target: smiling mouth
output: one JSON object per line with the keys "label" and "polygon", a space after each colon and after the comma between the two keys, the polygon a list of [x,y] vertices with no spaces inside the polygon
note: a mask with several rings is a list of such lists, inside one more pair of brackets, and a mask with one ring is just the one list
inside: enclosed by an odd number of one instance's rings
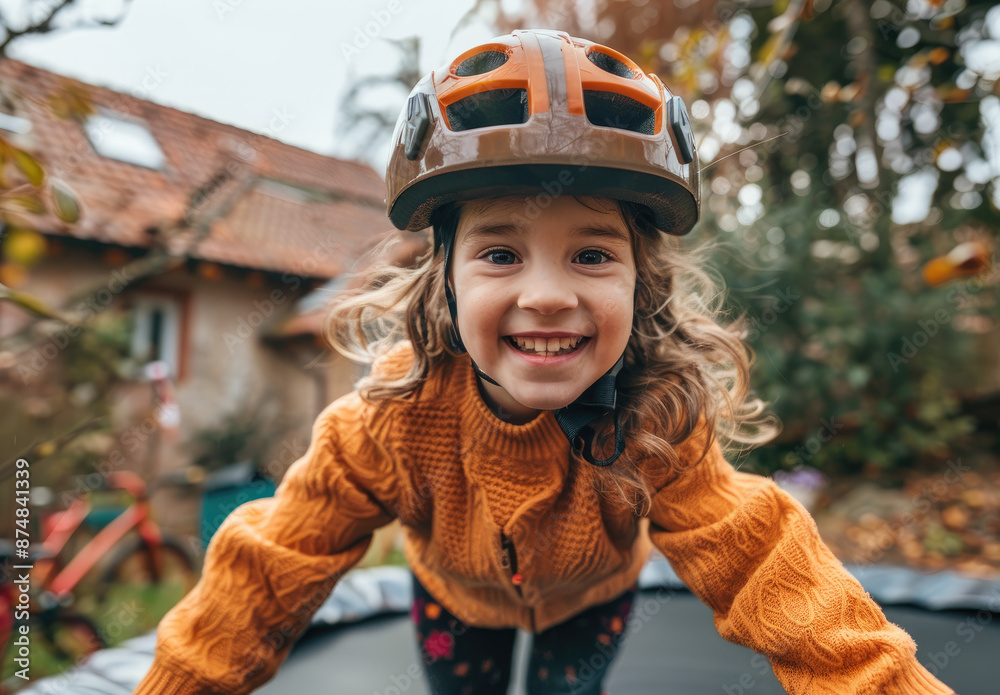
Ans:
{"label": "smiling mouth", "polygon": [[591,338],[584,336],[578,336],[571,338],[540,338],[513,336],[507,336],[506,340],[516,349],[525,354],[540,356],[558,356],[575,352]]}

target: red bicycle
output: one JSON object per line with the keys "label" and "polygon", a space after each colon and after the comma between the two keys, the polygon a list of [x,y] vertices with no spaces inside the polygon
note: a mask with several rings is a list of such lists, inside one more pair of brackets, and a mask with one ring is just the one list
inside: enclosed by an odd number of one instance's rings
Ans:
{"label": "red bicycle", "polygon": [[[115,515],[63,566],[61,555],[69,540],[87,519],[98,514],[89,499],[77,497],[66,510],[50,514],[41,525],[44,539],[28,561],[15,558],[13,543],[0,542],[0,559],[5,570],[0,578],[0,656],[12,638],[15,610],[24,608],[17,603],[18,590],[14,583],[20,572],[11,568],[16,564],[30,564],[27,616],[31,637],[40,637],[57,658],[73,661],[127,635],[152,629],[165,612],[193,587],[199,575],[195,560],[179,540],[165,536],[150,515],[150,490],[137,474],[124,470],[107,476],[102,489],[126,492],[134,501]],[[198,484],[200,469],[162,477],[158,483]],[[74,592],[96,567],[98,574],[94,591],[77,597]],[[96,610],[104,611],[101,629],[87,616]]]}

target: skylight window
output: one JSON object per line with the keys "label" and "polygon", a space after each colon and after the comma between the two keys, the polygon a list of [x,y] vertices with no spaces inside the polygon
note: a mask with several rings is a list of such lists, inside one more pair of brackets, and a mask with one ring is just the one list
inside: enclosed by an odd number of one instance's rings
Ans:
{"label": "skylight window", "polygon": [[292,202],[303,203],[309,202],[311,198],[309,192],[303,189],[280,181],[272,180],[263,180],[257,184],[257,190],[268,195],[284,199]]}
{"label": "skylight window", "polygon": [[156,140],[144,125],[133,121],[124,120],[109,112],[102,112],[89,118],[83,125],[89,140],[97,152],[104,157],[153,169],[162,169],[165,162],[165,157]]}
{"label": "skylight window", "polygon": [[17,134],[23,134],[28,133],[31,129],[31,123],[26,119],[0,112],[0,129]]}

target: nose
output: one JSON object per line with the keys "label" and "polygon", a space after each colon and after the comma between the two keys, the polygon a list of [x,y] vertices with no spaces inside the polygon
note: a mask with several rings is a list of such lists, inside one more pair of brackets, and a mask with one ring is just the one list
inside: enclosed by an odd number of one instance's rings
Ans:
{"label": "nose", "polygon": [[543,314],[553,314],[566,309],[574,309],[578,304],[578,297],[570,279],[563,275],[555,264],[537,264],[528,272],[522,272],[518,292],[518,307],[527,310],[533,310]]}

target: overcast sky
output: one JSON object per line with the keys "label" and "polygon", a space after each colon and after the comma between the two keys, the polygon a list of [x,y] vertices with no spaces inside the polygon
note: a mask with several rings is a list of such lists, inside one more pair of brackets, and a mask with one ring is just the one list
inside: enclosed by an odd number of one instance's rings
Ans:
{"label": "overcast sky", "polygon": [[[397,53],[381,39],[421,35],[424,48],[421,69],[425,73],[437,67],[451,55],[493,35],[481,24],[462,31],[449,46],[449,35],[458,18],[472,5],[472,0],[264,0],[134,0],[124,20],[116,28],[75,30],[21,39],[10,48],[11,57],[48,70],[128,93],[142,89],[143,79],[150,73],[158,75],[143,98],[257,132],[265,132],[280,111],[288,125],[273,135],[282,141],[325,154],[337,154],[343,151],[336,141],[335,124],[339,101],[352,75],[392,71]],[[21,17],[26,9],[38,13],[54,0],[0,0],[5,17]],[[84,0],[82,9],[92,16],[115,16],[121,9],[121,0]]]}

